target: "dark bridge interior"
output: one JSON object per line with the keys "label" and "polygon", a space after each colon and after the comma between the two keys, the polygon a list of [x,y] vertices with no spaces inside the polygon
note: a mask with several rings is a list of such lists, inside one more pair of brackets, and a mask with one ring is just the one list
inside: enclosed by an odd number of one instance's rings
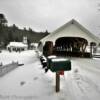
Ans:
{"label": "dark bridge interior", "polygon": [[43,52],[45,56],[51,55],[54,54],[58,56],[64,56],[79,57],[90,57],[90,53],[85,52],[86,48],[87,44],[88,46],[88,41],[86,39],[79,37],[62,37],[58,38],[55,42],[55,44],[53,47],[53,42],[51,41],[46,41],[44,47],[43,48]]}

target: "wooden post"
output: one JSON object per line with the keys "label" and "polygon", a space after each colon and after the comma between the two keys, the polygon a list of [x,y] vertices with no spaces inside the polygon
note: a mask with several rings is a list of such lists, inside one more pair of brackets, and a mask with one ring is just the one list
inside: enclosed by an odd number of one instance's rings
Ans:
{"label": "wooden post", "polygon": [[90,44],[90,55],[92,59],[92,54],[93,48]]}
{"label": "wooden post", "polygon": [[59,92],[60,90],[60,77],[59,72],[56,72],[56,92]]}

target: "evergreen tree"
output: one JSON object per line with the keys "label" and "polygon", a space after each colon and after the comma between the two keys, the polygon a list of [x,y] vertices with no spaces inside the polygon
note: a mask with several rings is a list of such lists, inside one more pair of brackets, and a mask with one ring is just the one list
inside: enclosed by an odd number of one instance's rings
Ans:
{"label": "evergreen tree", "polygon": [[7,24],[7,20],[4,15],[5,14],[0,14],[0,25],[2,26]]}
{"label": "evergreen tree", "polygon": [[0,14],[0,46],[4,41],[3,42],[4,35],[3,37],[4,33],[3,35],[4,31],[4,26],[6,25],[7,21],[4,15],[5,14]]}
{"label": "evergreen tree", "polygon": [[33,31],[29,26],[29,32],[31,32],[32,34]]}
{"label": "evergreen tree", "polygon": [[8,36],[8,43],[12,41],[14,41],[14,39],[12,31],[9,31]]}

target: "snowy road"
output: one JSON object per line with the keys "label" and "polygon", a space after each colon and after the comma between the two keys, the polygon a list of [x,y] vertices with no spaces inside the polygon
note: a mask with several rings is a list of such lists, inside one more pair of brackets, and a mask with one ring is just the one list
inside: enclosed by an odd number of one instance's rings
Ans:
{"label": "snowy road", "polygon": [[55,93],[55,73],[50,72],[50,70],[46,75],[44,72],[41,65],[37,55],[35,52],[36,51],[29,50],[31,51],[27,51],[19,53],[14,53],[16,52],[10,53],[6,51],[0,53],[0,62],[2,61],[4,65],[13,61],[17,61],[20,63],[24,63],[24,66],[21,66],[6,74],[5,76],[1,77],[0,78],[0,100],[100,100],[100,60],[98,59],[85,59],[73,58],[71,59],[72,63],[72,71],[68,72],[67,73],[66,71],[64,76],[61,76],[61,90],[59,93]]}
{"label": "snowy road", "polygon": [[89,59],[77,59],[73,58],[72,60],[72,64],[73,68],[72,72],[67,74],[69,76],[66,79],[66,83],[69,83],[67,84],[69,85],[64,87],[68,89],[69,87],[69,91],[67,92],[70,92],[71,96],[69,96],[69,100],[74,100],[72,99],[77,100],[100,100],[100,64],[99,60]]}

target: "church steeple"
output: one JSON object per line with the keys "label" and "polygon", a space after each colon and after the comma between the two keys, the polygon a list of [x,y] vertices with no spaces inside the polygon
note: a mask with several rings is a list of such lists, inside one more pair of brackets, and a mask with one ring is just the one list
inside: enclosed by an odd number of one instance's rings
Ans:
{"label": "church steeple", "polygon": [[23,43],[26,44],[27,44],[27,36],[23,36]]}

